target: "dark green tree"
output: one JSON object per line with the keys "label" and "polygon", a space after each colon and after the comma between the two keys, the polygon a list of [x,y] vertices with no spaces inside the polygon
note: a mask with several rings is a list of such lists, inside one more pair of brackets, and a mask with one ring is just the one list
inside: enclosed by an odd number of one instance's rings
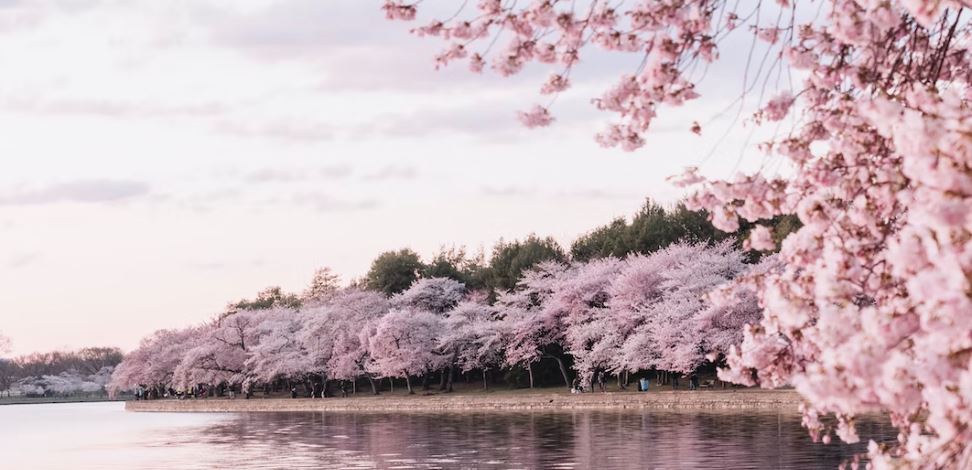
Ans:
{"label": "dark green tree", "polygon": [[462,283],[470,290],[485,288],[485,274],[484,257],[482,252],[475,256],[469,256],[463,248],[451,248],[447,249],[443,247],[431,261],[422,268],[421,277],[428,278],[442,277],[453,279]]}
{"label": "dark green tree", "polygon": [[522,241],[515,240],[511,242],[500,241],[494,246],[493,253],[488,266],[486,276],[487,286],[496,291],[507,291],[513,289],[523,272],[541,262],[551,260],[564,262],[567,257],[562,247],[551,237],[541,238],[531,234],[528,238]]}
{"label": "dark green tree", "polygon": [[[580,237],[571,245],[571,253],[574,260],[583,261],[611,256],[622,257],[632,253],[648,254],[679,241],[695,243],[710,243],[732,238],[740,249],[755,225],[765,225],[771,229],[778,248],[783,239],[802,225],[795,215],[786,215],[756,222],[740,221],[740,229],[734,233],[723,232],[713,227],[708,212],[691,210],[681,203],[667,209],[649,199],[629,223],[623,218],[619,218]],[[767,253],[751,251],[747,254],[749,261],[756,262]]]}
{"label": "dark green tree", "polygon": [[229,304],[226,311],[223,316],[231,314],[241,310],[253,310],[268,309],[274,307],[300,308],[302,303],[300,297],[296,294],[284,292],[280,286],[273,286],[260,291],[254,299],[242,299],[234,303]]}
{"label": "dark green tree", "polygon": [[578,261],[585,261],[610,256],[622,258],[632,250],[628,244],[628,222],[623,218],[617,218],[607,225],[599,227],[575,240],[571,246],[571,256]]}
{"label": "dark green tree", "polygon": [[678,241],[686,241],[695,243],[718,241],[735,235],[718,231],[710,222],[708,214],[704,211],[693,211],[680,204],[668,209],[649,199],[629,223],[624,218],[619,218],[580,237],[571,245],[571,254],[576,261],[584,261],[611,256],[622,257],[632,253],[652,253]]}
{"label": "dark green tree", "polygon": [[390,295],[406,290],[419,276],[425,266],[415,252],[409,249],[400,249],[402,250],[384,252],[374,260],[366,277],[366,284],[369,289],[383,292]]}

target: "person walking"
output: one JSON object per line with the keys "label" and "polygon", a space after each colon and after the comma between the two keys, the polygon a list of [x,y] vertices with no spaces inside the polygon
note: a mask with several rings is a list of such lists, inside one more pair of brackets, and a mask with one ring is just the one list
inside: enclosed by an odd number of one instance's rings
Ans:
{"label": "person walking", "polygon": [[291,395],[292,399],[296,399],[298,395],[297,390],[295,386],[292,386],[291,393]]}

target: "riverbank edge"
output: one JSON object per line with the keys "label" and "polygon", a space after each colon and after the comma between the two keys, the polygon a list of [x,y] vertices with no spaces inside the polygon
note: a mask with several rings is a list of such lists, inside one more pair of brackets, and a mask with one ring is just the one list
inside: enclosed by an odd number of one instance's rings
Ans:
{"label": "riverbank edge", "polygon": [[284,398],[169,400],[139,401],[126,401],[126,411],[140,412],[240,413],[245,412],[380,412],[477,412],[502,411],[634,410],[643,409],[668,410],[750,410],[755,409],[796,410],[801,402],[800,396],[793,390],[731,390],[727,391],[665,391],[641,393],[630,392],[594,393],[573,395],[566,392],[473,394],[467,393],[450,395],[374,396],[317,399],[303,398],[294,399]]}
{"label": "riverbank edge", "polygon": [[90,399],[74,398],[52,399],[36,399],[27,398],[23,399],[0,399],[0,406],[9,405],[21,405],[44,404],[60,404],[83,403],[95,403],[114,402],[125,401],[125,399],[112,399],[106,398]]}

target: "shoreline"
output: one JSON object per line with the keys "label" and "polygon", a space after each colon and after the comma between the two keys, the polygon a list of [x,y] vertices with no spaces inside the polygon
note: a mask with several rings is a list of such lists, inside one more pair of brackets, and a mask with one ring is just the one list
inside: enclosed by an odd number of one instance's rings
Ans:
{"label": "shoreline", "polygon": [[125,402],[125,411],[140,412],[240,413],[245,412],[352,412],[356,413],[419,412],[461,412],[595,410],[743,410],[764,409],[796,411],[802,400],[795,390],[745,390],[622,392],[571,394],[564,391],[522,392],[464,393],[425,395],[373,395],[343,398],[297,398],[209,399],[130,401]]}
{"label": "shoreline", "polygon": [[67,397],[65,398],[6,398],[0,399],[0,406],[11,405],[53,404],[86,403],[119,402],[127,400],[127,398],[123,399],[112,399],[104,397],[90,398]]}

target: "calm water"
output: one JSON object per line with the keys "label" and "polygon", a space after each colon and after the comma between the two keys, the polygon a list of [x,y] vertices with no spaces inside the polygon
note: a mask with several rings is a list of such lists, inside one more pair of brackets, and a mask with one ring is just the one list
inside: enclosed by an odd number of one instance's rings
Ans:
{"label": "calm water", "polygon": [[[652,468],[665,469],[690,468],[751,469],[775,468],[834,469],[842,459],[863,450],[864,443],[857,446],[812,444],[796,414],[769,412],[613,412],[585,411],[554,413],[385,414],[283,413],[219,414],[127,413],[120,402],[83,404],[25,405],[0,406],[0,458],[7,469],[168,468],[549,468]],[[866,421],[860,428],[861,438],[892,439],[895,433],[889,426],[876,420]]]}

